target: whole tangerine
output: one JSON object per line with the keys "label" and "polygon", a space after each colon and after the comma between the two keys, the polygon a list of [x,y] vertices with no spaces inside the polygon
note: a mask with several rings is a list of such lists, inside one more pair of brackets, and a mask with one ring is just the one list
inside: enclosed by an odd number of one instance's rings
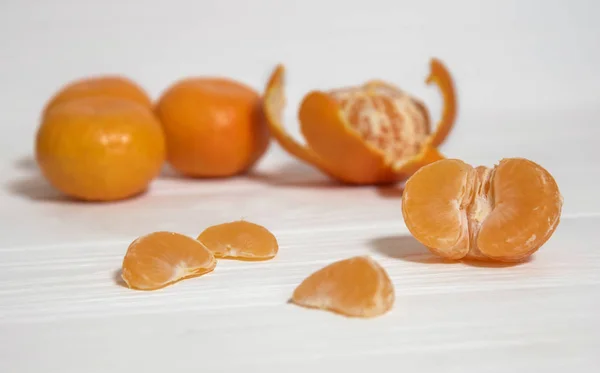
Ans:
{"label": "whole tangerine", "polygon": [[141,105],[131,101],[110,97],[97,96],[68,101],[49,111],[38,129],[35,146],[36,160],[44,177],[56,188],[67,195],[77,199],[92,201],[109,201],[127,198],[144,192],[150,183],[159,173],[164,162],[166,152],[162,127],[153,112]]}
{"label": "whole tangerine", "polygon": [[116,75],[99,75],[97,76],[92,76],[75,80],[67,84],[58,90],[50,99],[47,103],[43,111],[43,116],[54,107],[68,101],[86,97],[105,96],[119,98],[134,101],[148,108],[152,108],[152,100],[143,88],[131,79],[124,76]]}
{"label": "whole tangerine", "polygon": [[164,128],[167,147],[167,160],[172,167],[183,175],[191,177],[228,177],[245,172],[255,164],[268,149],[270,134],[263,112],[261,96],[252,88],[239,82],[227,78],[189,77],[176,82],[163,93],[156,106],[156,112]]}

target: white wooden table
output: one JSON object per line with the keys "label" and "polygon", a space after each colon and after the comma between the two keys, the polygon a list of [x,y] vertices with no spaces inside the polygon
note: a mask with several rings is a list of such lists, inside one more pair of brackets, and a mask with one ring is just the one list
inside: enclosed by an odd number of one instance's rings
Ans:
{"label": "white wooden table", "polygon": [[[452,5],[400,2],[392,9],[377,1],[369,7],[348,2],[344,12],[334,13],[335,1],[295,4],[272,1],[213,3],[176,1],[154,6],[141,2],[60,2],[9,1],[0,5],[0,293],[0,373],[45,372],[330,372],[598,372],[600,368],[600,199],[597,192],[600,179],[598,41],[600,32],[590,19],[596,7],[591,1],[547,6],[537,2],[498,2],[484,7],[477,2],[459,1]],[[530,262],[518,266],[496,267],[440,263],[409,235],[401,217],[400,194],[395,188],[343,188],[286,155],[275,144],[251,176],[219,181],[189,181],[165,173],[144,197],[113,204],[82,204],[65,201],[41,179],[31,157],[37,115],[45,100],[57,86],[72,78],[101,71],[121,71],[141,81],[154,96],[175,79],[189,74],[220,73],[238,77],[260,88],[274,63],[282,61],[289,65],[289,128],[295,127],[294,106],[307,89],[357,83],[371,77],[387,78],[425,98],[437,118],[438,94],[421,83],[430,54],[443,57],[455,74],[461,96],[460,119],[443,152],[474,164],[491,165],[503,157],[522,156],[540,163],[554,175],[565,198],[562,221],[553,237]],[[272,262],[252,263],[220,260],[214,273],[154,292],[137,292],[120,286],[115,279],[128,244],[139,235],[158,230],[171,230],[195,236],[206,226],[243,217],[264,225],[277,234],[281,252]],[[350,319],[325,312],[303,309],[286,303],[294,288],[306,276],[332,261],[366,253],[380,262],[390,274],[396,289],[396,304],[391,313],[372,320]],[[387,31],[382,40],[367,45],[371,59],[351,53],[348,34],[365,41]],[[242,31],[247,43],[238,43]],[[328,22],[336,14],[339,24]]]}

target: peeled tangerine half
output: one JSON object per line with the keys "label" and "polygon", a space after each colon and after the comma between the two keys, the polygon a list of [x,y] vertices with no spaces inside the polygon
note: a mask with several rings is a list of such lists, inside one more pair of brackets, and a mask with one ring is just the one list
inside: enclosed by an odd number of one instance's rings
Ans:
{"label": "peeled tangerine half", "polygon": [[267,260],[275,257],[278,251],[278,244],[277,240],[273,234],[263,226],[242,220],[215,225],[206,229],[196,238],[201,242],[218,258],[245,260]]}
{"label": "peeled tangerine half", "polygon": [[508,262],[523,261],[540,248],[551,236],[559,223],[563,200],[556,183],[549,172],[534,162],[520,158],[504,159],[493,168],[473,167],[459,160],[453,159],[441,160],[422,168],[407,181],[403,195],[402,208],[406,225],[414,237],[437,255],[450,259],[467,258]]}
{"label": "peeled tangerine half", "polygon": [[374,260],[366,256],[359,256],[335,262],[315,272],[304,280],[294,291],[291,302],[303,307],[325,310],[351,317],[373,317],[381,315],[387,312],[392,308],[395,298],[393,285],[385,270]]}
{"label": "peeled tangerine half", "polygon": [[286,132],[282,123],[282,113],[285,105],[284,84],[284,68],[280,64],[274,71],[266,87],[263,104],[264,111],[273,137],[287,152],[301,160],[316,167],[329,176],[346,184],[383,184],[405,180],[422,166],[444,158],[436,149],[451,132],[456,116],[456,97],[452,78],[440,60],[432,59],[427,83],[435,83],[440,89],[444,99],[443,113],[436,127],[432,129],[429,113],[425,105],[396,86],[380,81],[369,81],[362,85],[326,91],[312,91],[304,97],[299,110],[301,129],[307,145],[298,142]]}
{"label": "peeled tangerine half", "polygon": [[156,290],[188,278],[197,277],[212,271],[216,265],[216,260],[213,254],[200,242],[190,237],[177,233],[162,231],[153,233],[140,237],[131,243],[124,258],[122,266],[122,277],[128,287],[139,290]]}

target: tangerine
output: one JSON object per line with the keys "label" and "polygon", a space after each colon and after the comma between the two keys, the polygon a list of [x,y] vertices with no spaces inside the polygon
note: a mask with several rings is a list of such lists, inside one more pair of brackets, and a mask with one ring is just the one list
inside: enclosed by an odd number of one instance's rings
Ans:
{"label": "tangerine", "polygon": [[192,177],[223,177],[232,176],[244,172],[253,166],[267,150],[270,136],[261,105],[262,100],[259,94],[250,87],[239,82],[223,78],[194,77],[184,79],[175,83],[164,92],[157,105],[156,111],[163,125],[167,143],[167,159],[173,168],[184,175]]}
{"label": "tangerine", "polygon": [[211,252],[200,242],[192,238],[178,233],[163,231],[159,231],[138,238],[131,243],[128,248],[122,264],[122,278],[129,288],[140,290],[156,290],[186,279],[200,276],[213,271],[216,266],[216,260]]}
{"label": "tangerine", "polygon": [[56,106],[71,100],[88,97],[105,96],[119,98],[136,102],[151,110],[152,106],[152,101],[144,89],[131,79],[120,75],[101,75],[83,78],[71,82],[62,87],[48,102],[43,111],[43,117],[50,110]]}
{"label": "tangerine", "polygon": [[264,109],[271,132],[278,143],[292,155],[316,167],[333,178],[348,184],[375,184],[392,183],[406,179],[422,166],[444,158],[436,148],[447,138],[455,122],[457,101],[453,81],[446,67],[438,59],[433,59],[427,82],[438,84],[444,98],[443,114],[434,131],[431,127],[429,114],[423,102],[411,96],[396,86],[380,81],[370,81],[362,85],[327,91],[311,91],[303,98],[299,111],[299,119],[302,133],[307,143],[305,147],[287,134],[282,124],[282,114],[285,103],[283,88],[284,68],[280,64],[274,71],[267,85],[264,101]]}
{"label": "tangerine", "polygon": [[157,119],[149,109],[135,102],[107,96],[96,96],[67,101],[54,107],[44,118],[36,134],[35,147],[36,160],[44,177],[56,188],[67,195],[78,199],[92,201],[109,201],[127,198],[144,192],[155,177],[159,174],[165,158],[165,147],[162,129]]}
{"label": "tangerine", "polygon": [[278,251],[278,244],[277,240],[273,234],[263,226],[242,220],[219,224],[207,228],[196,238],[203,243],[218,258],[222,258],[246,260],[267,260],[275,257]]}
{"label": "tangerine", "polygon": [[294,290],[291,301],[297,305],[304,307],[325,310],[351,317],[373,317],[381,315],[389,311],[392,307],[395,300],[394,287],[386,271],[374,260],[367,256],[358,256],[332,263],[315,272],[308,277]]}
{"label": "tangerine", "polygon": [[508,158],[491,168],[480,166],[475,168],[460,160],[454,159],[441,160],[424,167],[415,173],[406,183],[402,199],[402,209],[407,228],[415,238],[437,255],[454,260],[466,258],[512,262],[523,261],[540,248],[552,235],[559,223],[563,200],[555,180],[549,172],[538,164],[524,158]]}

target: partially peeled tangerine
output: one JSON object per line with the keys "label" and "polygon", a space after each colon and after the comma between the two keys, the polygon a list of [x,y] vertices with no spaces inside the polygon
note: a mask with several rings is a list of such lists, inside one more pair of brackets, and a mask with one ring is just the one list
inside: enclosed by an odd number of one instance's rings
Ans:
{"label": "partially peeled tangerine", "polygon": [[405,180],[421,167],[444,158],[437,149],[450,133],[456,117],[457,105],[453,81],[448,71],[441,61],[433,59],[430,66],[430,74],[426,82],[436,84],[440,89],[444,99],[443,113],[436,127],[432,128],[429,114],[425,105],[396,86],[380,81],[369,81],[363,85],[326,91],[312,91],[304,97],[299,110],[299,120],[306,145],[299,143],[284,130],[282,112],[285,104],[284,85],[284,68],[281,64],[275,69],[267,85],[263,103],[267,121],[274,139],[290,154],[320,170],[331,177],[343,183],[363,185],[392,183]]}

